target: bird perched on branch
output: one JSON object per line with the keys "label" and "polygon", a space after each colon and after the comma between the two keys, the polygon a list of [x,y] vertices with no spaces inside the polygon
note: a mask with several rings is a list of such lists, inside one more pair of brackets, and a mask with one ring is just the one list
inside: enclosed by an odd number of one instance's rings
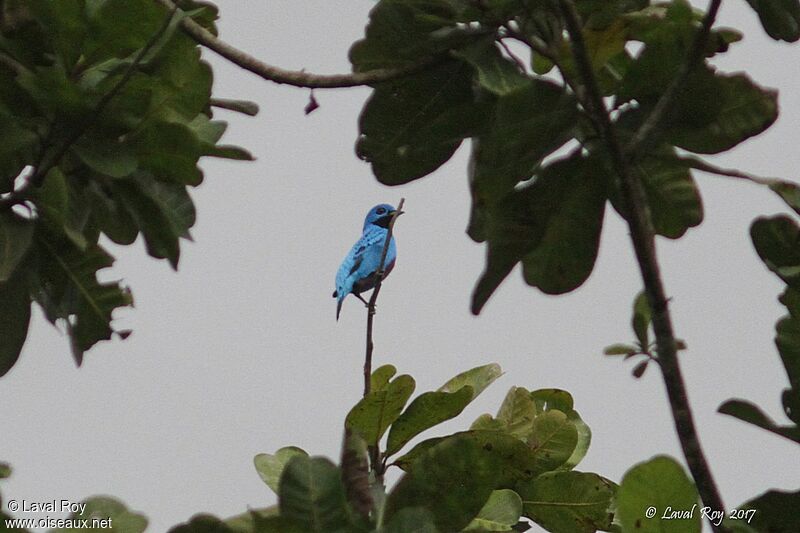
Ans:
{"label": "bird perched on branch", "polygon": [[[396,213],[402,214],[389,204],[379,204],[371,209],[366,216],[364,223],[361,237],[353,246],[343,261],[336,275],[336,289],[332,296],[337,299],[337,309],[336,316],[338,320],[344,298],[351,293],[367,305],[360,293],[372,289],[375,285],[377,280],[376,272],[379,268],[390,222]],[[384,263],[384,278],[390,273],[395,264],[397,254],[395,240],[392,236],[389,245]]]}

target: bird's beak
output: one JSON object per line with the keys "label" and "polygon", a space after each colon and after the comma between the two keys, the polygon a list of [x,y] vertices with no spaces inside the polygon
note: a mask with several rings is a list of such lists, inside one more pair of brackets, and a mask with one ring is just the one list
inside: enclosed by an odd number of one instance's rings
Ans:
{"label": "bird's beak", "polygon": [[390,217],[391,216],[398,216],[404,214],[405,212],[401,210],[393,210],[389,212]]}

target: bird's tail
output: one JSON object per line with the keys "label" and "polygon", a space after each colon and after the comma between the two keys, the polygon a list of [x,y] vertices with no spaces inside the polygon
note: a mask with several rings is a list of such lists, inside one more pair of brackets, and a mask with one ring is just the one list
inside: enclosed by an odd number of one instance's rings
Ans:
{"label": "bird's tail", "polygon": [[337,322],[338,321],[343,302],[343,298],[339,298],[337,301],[336,318]]}

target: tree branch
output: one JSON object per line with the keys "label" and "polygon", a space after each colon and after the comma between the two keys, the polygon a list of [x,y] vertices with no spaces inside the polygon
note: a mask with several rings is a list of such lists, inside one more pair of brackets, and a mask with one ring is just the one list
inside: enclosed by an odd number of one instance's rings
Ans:
{"label": "tree branch", "polygon": [[50,157],[46,155],[47,146],[42,146],[42,154],[31,175],[21,187],[4,198],[0,198],[0,210],[9,209],[15,205],[25,202],[32,189],[41,185],[49,171],[56,166],[66,154],[75,142],[79,140],[100,117],[103,111],[110,102],[120,91],[130,79],[143,59],[168,29],[176,10],[171,10],[162,25],[139,52],[118,81],[109,91],[102,96],[91,113],[54,152]]}
{"label": "tree branch", "polygon": [[[376,282],[367,306],[368,307],[366,341],[366,349],[364,369],[364,396],[366,397],[371,391],[372,357],[374,347],[373,340],[373,324],[377,300],[385,274],[384,267],[393,232],[393,228],[397,218],[401,214],[405,199],[401,198],[395,212],[389,222],[378,268],[375,272]],[[375,473],[376,481],[382,484],[383,476],[385,469],[378,446],[371,446],[368,450],[370,458],[371,469]]]}
{"label": "tree branch", "polygon": [[[591,109],[601,127],[601,134],[612,159],[613,166],[621,181],[621,190],[632,240],[649,304],[653,312],[652,320],[656,338],[658,356],[676,428],[686,460],[704,504],[716,510],[725,509],[700,444],[689,403],[677,356],[677,346],[656,254],[654,233],[642,183],[630,170],[596,81],[587,52],[579,16],[573,0],[559,0],[566,23],[578,69],[586,89]],[[725,531],[712,523],[714,531]]]}
{"label": "tree branch", "polygon": [[666,116],[667,112],[671,109],[680,91],[684,86],[690,74],[703,58],[709,35],[721,4],[721,0],[711,0],[708,10],[705,15],[702,24],[695,37],[686,58],[673,79],[641,126],[625,149],[625,153],[630,157],[635,157],[636,152],[650,141],[657,131]]}
{"label": "tree branch", "polygon": [[[285,84],[305,88],[342,88],[369,85],[401,78],[437,63],[441,59],[432,57],[406,67],[379,69],[363,72],[345,74],[323,75],[309,73],[302,71],[291,71],[270,65],[241,50],[236,48],[221,40],[192,19],[188,17],[181,21],[181,28],[198,43],[212,50],[224,58],[249,71],[269,81],[280,84]],[[173,0],[154,0],[160,4],[170,9],[175,8]]]}

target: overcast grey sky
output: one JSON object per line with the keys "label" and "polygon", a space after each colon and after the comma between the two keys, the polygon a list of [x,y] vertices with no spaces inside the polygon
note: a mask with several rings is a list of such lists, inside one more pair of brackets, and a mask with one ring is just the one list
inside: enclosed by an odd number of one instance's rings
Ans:
{"label": "overcast grey sky", "polygon": [[[365,312],[361,303],[348,298],[338,324],[331,295],[336,268],[360,231],[364,215],[373,204],[406,198],[406,212],[396,226],[399,260],[381,294],[375,332],[376,364],[392,363],[416,378],[419,392],[434,389],[458,371],[497,361],[507,373],[442,432],[463,429],[482,412],[495,412],[509,386],[565,388],[575,396],[576,408],[593,431],[592,445],[579,470],[598,472],[618,482],[629,466],[663,452],[682,459],[659,373],[653,368],[638,382],[630,376],[631,365],[601,356],[603,346],[630,339],[630,305],[641,284],[623,221],[608,208],[597,267],[587,283],[569,296],[548,297],[527,286],[515,270],[477,318],[469,313],[470,293],[484,263],[484,247],[466,237],[469,201],[466,179],[467,144],[448,164],[426,179],[398,188],[381,187],[353,152],[358,114],[369,90],[316,91],[321,108],[304,117],[309,92],[270,84],[208,53],[215,70],[215,95],[254,100],[262,107],[256,119],[220,112],[232,124],[224,140],[250,148],[258,162],[203,161],[206,181],[194,194],[199,213],[193,243],[183,246],[179,273],[147,257],[140,241],[130,248],[110,247],[120,259],[107,277],[122,278],[133,288],[137,308],[121,313],[116,326],[135,330],[127,341],[106,342],[87,353],[82,369],[75,368],[65,338],[36,313],[20,362],[0,383],[0,459],[12,463],[15,474],[0,487],[4,497],[40,501],[110,493],[150,518],[150,531],[160,532],[202,510],[224,517],[274,503],[273,496],[254,471],[251,457],[292,443],[316,454],[338,457],[343,417],[361,393]],[[705,222],[678,241],[659,240],[658,246],[677,333],[690,347],[681,357],[703,445],[729,508],[771,487],[796,489],[800,475],[797,445],[715,412],[729,397],[747,397],[781,421],[780,392],[788,383],[772,341],[781,284],[756,258],[747,229],[755,216],[786,211],[773,194],[746,183],[698,175],[705,206]],[[328,73],[348,71],[347,47],[362,35],[371,1],[221,1],[220,36],[267,62],[288,68]],[[716,159],[718,163],[763,174],[796,178],[800,160],[795,137],[800,120],[800,48],[769,41],[745,2],[724,2],[720,23],[742,29],[747,37],[717,64],[726,71],[747,70],[760,84],[780,88],[781,118],[769,132]]]}

